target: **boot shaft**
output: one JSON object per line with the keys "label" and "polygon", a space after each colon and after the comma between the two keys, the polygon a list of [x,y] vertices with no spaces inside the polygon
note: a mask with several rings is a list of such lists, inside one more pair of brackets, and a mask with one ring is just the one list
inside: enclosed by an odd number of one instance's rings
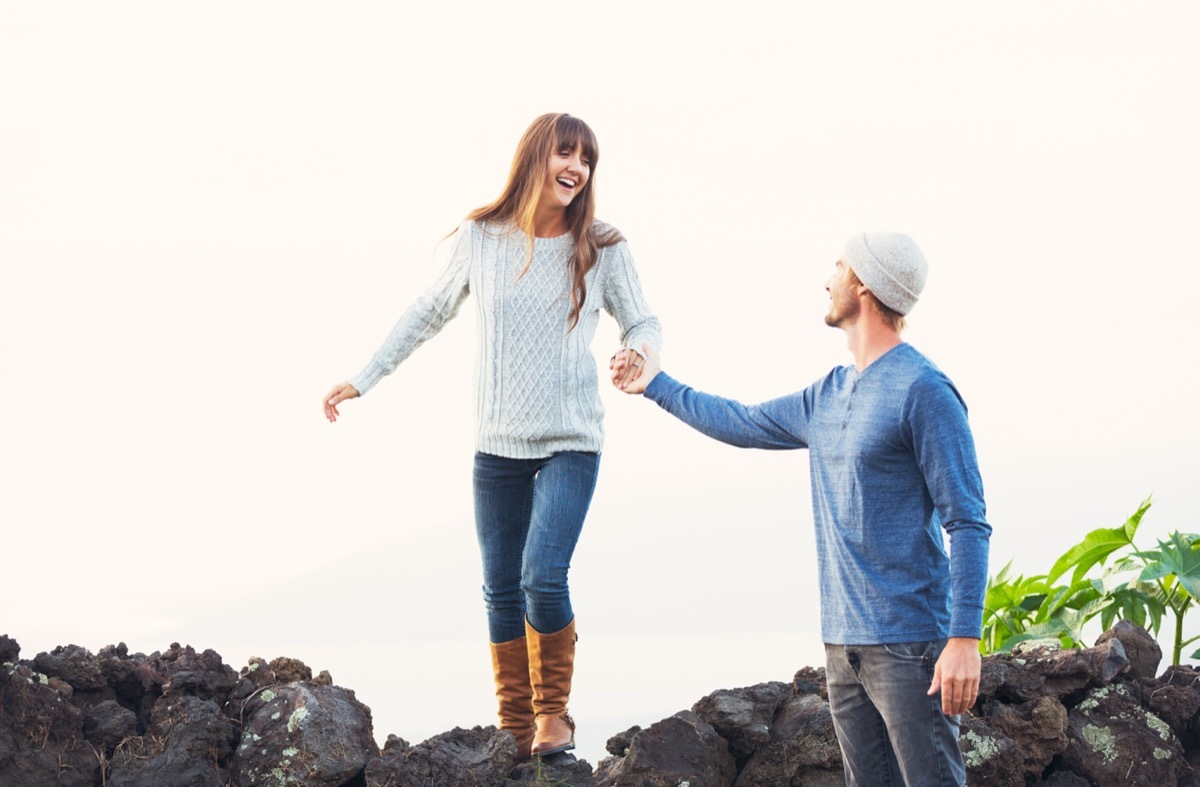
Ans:
{"label": "boot shaft", "polygon": [[529,672],[532,690],[532,704],[536,715],[560,715],[566,711],[572,683],[577,636],[573,619],[566,627],[556,633],[544,634],[537,632],[526,620],[526,639],[528,644]]}
{"label": "boot shaft", "polygon": [[528,644],[525,636],[505,643],[490,643],[492,661],[501,728],[516,733],[531,728],[534,718]]}

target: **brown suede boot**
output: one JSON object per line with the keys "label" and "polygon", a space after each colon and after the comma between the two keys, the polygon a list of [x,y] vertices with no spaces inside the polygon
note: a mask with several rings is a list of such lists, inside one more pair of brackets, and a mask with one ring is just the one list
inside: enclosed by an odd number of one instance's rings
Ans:
{"label": "brown suede boot", "polygon": [[527,643],[525,636],[505,643],[490,643],[491,652],[499,711],[500,728],[510,732],[516,740],[518,752],[517,757],[518,761],[530,760],[534,731],[534,718]]}
{"label": "brown suede boot", "polygon": [[564,629],[551,634],[540,634],[526,620],[526,630],[529,653],[529,668],[533,694],[532,703],[535,716],[535,730],[532,748],[532,756],[539,757],[574,749],[574,723],[566,712],[571,688],[576,644],[575,620],[572,620]]}

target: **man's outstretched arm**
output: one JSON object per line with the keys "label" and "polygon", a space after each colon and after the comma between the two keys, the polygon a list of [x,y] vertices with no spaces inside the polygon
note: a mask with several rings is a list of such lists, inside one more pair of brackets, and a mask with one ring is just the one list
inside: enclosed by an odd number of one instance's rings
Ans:
{"label": "man's outstretched arm", "polygon": [[767,449],[794,449],[808,447],[804,435],[807,429],[808,411],[804,393],[793,394],[758,405],[748,406],[734,400],[700,392],[675,380],[662,371],[661,360],[656,350],[648,345],[643,345],[644,362],[639,374],[631,380],[625,380],[628,370],[625,365],[639,359],[615,355],[610,364],[614,385],[631,394],[641,393],[690,426],[708,436],[734,446]]}

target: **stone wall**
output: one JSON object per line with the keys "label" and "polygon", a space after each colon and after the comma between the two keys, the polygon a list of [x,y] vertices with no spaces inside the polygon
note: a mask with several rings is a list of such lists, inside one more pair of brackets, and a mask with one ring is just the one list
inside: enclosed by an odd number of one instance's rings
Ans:
{"label": "stone wall", "polygon": [[[553,785],[581,787],[762,787],[844,785],[822,669],[802,668],[791,681],[716,691],[670,717],[614,735],[607,744],[609,755],[594,767],[569,753],[518,765],[512,737],[491,727],[457,728],[415,745],[390,735],[382,752],[376,747],[370,711],[353,693],[294,659],[254,660],[237,673],[215,653],[172,644],[165,652],[129,654],[123,644],[93,653],[71,644],[23,661],[16,641],[0,635],[0,784],[4,787],[250,787],[435,787],[439,785]],[[1025,643],[1013,653],[984,658],[979,700],[963,721],[961,743],[972,785],[1200,785],[1192,765],[1200,762],[1200,670],[1174,666],[1157,675],[1161,652],[1149,634],[1121,622],[1089,649],[1061,650],[1056,643]]]}

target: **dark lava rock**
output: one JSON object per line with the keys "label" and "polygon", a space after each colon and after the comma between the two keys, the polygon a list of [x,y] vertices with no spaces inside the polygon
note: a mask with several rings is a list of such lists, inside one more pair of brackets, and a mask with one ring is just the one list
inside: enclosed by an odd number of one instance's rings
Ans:
{"label": "dark lava rock", "polygon": [[590,764],[584,760],[578,760],[570,752],[566,752],[540,759],[535,759],[518,765],[504,784],[529,785],[534,787],[595,787],[594,775]]}
{"label": "dark lava rock", "polygon": [[685,781],[691,787],[731,787],[737,774],[736,763],[725,740],[707,723],[690,711],[683,711],[636,733],[631,739],[627,755],[607,758],[600,762],[596,772],[596,787],[676,787]]}
{"label": "dark lava rock", "polygon": [[1072,773],[1064,771],[1058,771],[1048,775],[1044,780],[1034,783],[1040,787],[1093,787],[1087,779]]}
{"label": "dark lava rock", "polygon": [[842,760],[829,705],[820,695],[811,693],[791,696],[781,706],[771,724],[769,741],[755,751],[745,764],[736,782],[737,787],[773,787],[780,785],[823,785],[844,784]]}
{"label": "dark lava rock", "polygon": [[1200,670],[1194,667],[1177,665],[1168,667],[1159,679],[1137,681],[1142,693],[1142,702],[1146,708],[1169,724],[1187,751],[1200,747]]}
{"label": "dark lava rock", "polygon": [[1043,696],[1052,696],[1061,699],[1087,688],[1106,686],[1128,668],[1128,661],[1120,640],[1112,639],[1102,645],[1087,649],[1062,649],[1058,644],[1041,641],[1020,644],[1009,654],[996,654],[983,660],[979,696],[980,702],[995,698],[1005,702],[1021,703],[1039,699]]}
{"label": "dark lava rock", "polygon": [[88,742],[108,755],[112,754],[116,746],[125,738],[136,737],[138,730],[137,714],[113,700],[106,700],[84,708],[83,733]]}
{"label": "dark lava rock", "polygon": [[[284,787],[406,787],[442,785],[559,785],[567,787],[840,787],[845,784],[821,667],[797,670],[790,685],[779,682],[713,692],[686,710],[644,729],[636,726],[612,737],[597,771],[570,753],[518,764],[512,736],[493,727],[457,728],[415,746],[392,734],[381,753],[375,748],[370,711],[351,691],[334,686],[328,671],[317,675],[295,658],[255,659],[238,675],[216,653],[173,644],[164,652],[130,654],[125,644],[105,647],[95,654],[71,644],[22,663],[17,641],[0,634],[0,787]],[[1157,679],[1151,673],[1161,657],[1153,640],[1138,628],[1119,623],[1092,648],[1064,650],[1056,642],[1024,642],[1012,652],[984,658],[980,694],[971,714],[964,717],[960,741],[972,785],[1169,785],[1200,787],[1200,669],[1171,666]]]}
{"label": "dark lava rock", "polygon": [[238,737],[237,725],[223,715],[216,702],[192,696],[162,697],[154,706],[150,725],[144,735],[134,738],[127,738],[117,745],[111,760],[106,784],[110,787],[161,787],[165,785],[186,785],[190,787],[222,787],[229,783],[229,775],[220,764],[228,761]]}
{"label": "dark lava rock", "polygon": [[[987,703],[979,725],[964,725],[960,738],[960,745],[966,755],[968,747],[966,742],[975,734],[983,736],[986,729],[999,738],[1005,738],[1012,741],[1021,760],[1024,776],[1031,779],[1039,777],[1051,763],[1067,746],[1067,709],[1055,697],[1043,697],[1037,700],[1019,704]],[[982,736],[972,747],[974,757],[987,759],[989,748]],[[990,784],[983,776],[984,771],[972,768],[968,762],[968,778],[979,783]],[[992,765],[988,769],[1008,772],[1005,768]],[[1001,750],[1006,749],[1001,741],[995,745]]]}
{"label": "dark lava rock", "polygon": [[827,684],[824,667],[803,667],[795,673],[792,683],[792,690],[794,694],[816,694],[828,702]]}
{"label": "dark lava rock", "polygon": [[0,664],[17,662],[19,655],[20,647],[16,640],[12,639],[7,635],[0,635]]}
{"label": "dark lava rock", "polygon": [[1185,770],[1182,748],[1176,736],[1163,720],[1145,710],[1124,683],[1090,690],[1070,712],[1067,733],[1069,742],[1061,758],[1065,769],[1089,779],[1097,787],[1117,787],[1121,785],[1174,785]]}
{"label": "dark lava rock", "polygon": [[477,727],[470,730],[457,728],[410,747],[400,739],[367,764],[365,774],[368,787],[458,787],[462,785],[504,785],[514,767],[517,749],[512,735],[493,726]]}
{"label": "dark lava rock", "polygon": [[33,660],[33,669],[50,676],[59,678],[71,685],[73,689],[81,691],[99,691],[107,688],[107,681],[96,656],[86,649],[76,645],[69,645],[56,648],[51,653],[40,653]]}
{"label": "dark lava rock", "polygon": [[633,738],[642,728],[636,724],[634,726],[623,732],[617,734],[609,738],[606,743],[606,751],[615,756],[625,756],[627,753]]}
{"label": "dark lava rock", "polygon": [[992,727],[985,718],[966,716],[961,718],[960,735],[960,746],[967,769],[969,784],[989,785],[989,787],[1023,787],[1026,782],[1024,773],[1025,763],[1019,747],[1015,741],[1002,732]]}
{"label": "dark lava rock", "polygon": [[1128,621],[1121,620],[1116,622],[1109,630],[1100,635],[1095,644],[1100,647],[1112,639],[1119,640],[1129,661],[1128,677],[1132,679],[1145,678],[1152,678],[1156,675],[1162,659],[1162,650],[1156,640],[1145,630]]}
{"label": "dark lava rock", "polygon": [[692,712],[710,725],[729,745],[730,751],[738,762],[748,759],[758,748],[771,741],[771,727],[780,706],[791,694],[791,686],[775,681],[746,688],[717,691],[700,700],[692,706]]}
{"label": "dark lava rock", "polygon": [[18,663],[6,662],[0,668],[0,785],[7,787],[92,787],[97,781],[98,759],[83,737],[83,712],[70,702],[70,685]]}
{"label": "dark lava rock", "polygon": [[380,754],[374,741],[370,710],[356,699],[352,691],[336,687],[295,681],[265,688],[246,700],[238,710],[243,723],[240,743],[231,763],[233,786],[303,784],[309,787],[339,787],[360,773],[371,759]]}

